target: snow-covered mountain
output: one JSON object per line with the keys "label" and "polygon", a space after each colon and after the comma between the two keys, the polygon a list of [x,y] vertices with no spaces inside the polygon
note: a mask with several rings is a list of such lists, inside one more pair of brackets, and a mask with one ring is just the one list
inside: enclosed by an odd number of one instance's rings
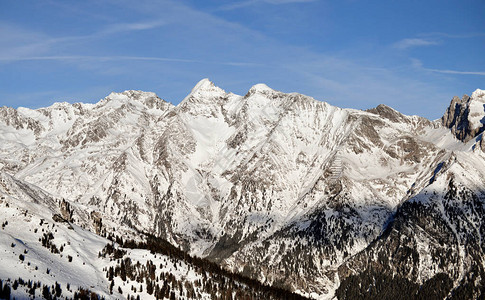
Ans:
{"label": "snow-covered mountain", "polygon": [[416,116],[406,116],[384,105],[365,111],[342,109],[297,93],[287,94],[276,91],[263,84],[254,85],[244,97],[226,92],[204,78],[177,107],[162,100],[152,93],[133,91],[112,94],[95,104],[56,103],[50,107],[34,110],[23,108],[0,108],[0,170],[5,178],[17,184],[12,188],[0,186],[0,194],[27,193],[32,199],[43,198],[43,205],[58,212],[69,222],[102,236],[116,233],[124,238],[141,240],[139,232],[162,238],[193,255],[206,258],[230,270],[272,285],[317,298],[351,297],[361,292],[351,288],[356,281],[365,282],[377,274],[428,288],[436,277],[449,283],[443,297],[465,286],[479,294],[483,271],[482,224],[485,183],[485,144],[482,140],[485,116],[485,91],[478,90],[462,99],[454,98],[441,120],[432,121]]}
{"label": "snow-covered mountain", "polygon": [[120,236],[110,234],[107,239],[74,224],[71,218],[72,207],[64,201],[57,201],[39,189],[2,172],[0,176],[1,195],[0,202],[2,226],[0,233],[0,299],[7,299],[154,299],[212,299],[233,296],[237,298],[270,299],[299,299],[303,297],[287,291],[263,285],[256,281],[230,273],[207,261],[191,257],[162,240],[152,237],[145,238],[145,242],[125,240]]}

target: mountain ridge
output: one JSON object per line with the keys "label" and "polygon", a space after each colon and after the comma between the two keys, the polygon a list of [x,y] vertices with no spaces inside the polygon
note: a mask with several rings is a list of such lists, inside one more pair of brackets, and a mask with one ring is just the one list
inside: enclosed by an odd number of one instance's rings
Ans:
{"label": "mountain ridge", "polygon": [[[445,190],[442,179],[465,170],[473,175],[455,177],[465,186],[474,187],[469,194],[481,200],[484,172],[482,135],[476,127],[453,127],[449,117],[431,121],[419,116],[406,116],[385,105],[364,111],[339,108],[297,93],[285,94],[260,84],[254,86],[243,96],[225,92],[207,79],[202,79],[179,105],[174,106],[152,93],[133,91],[112,94],[95,104],[58,104],[38,110],[0,108],[0,170],[20,180],[40,187],[57,199],[64,199],[74,207],[73,216],[77,223],[101,235],[119,231],[131,239],[136,231],[146,232],[167,240],[191,254],[205,257],[228,269],[264,282],[321,298],[332,298],[346,279],[362,274],[341,271],[354,260],[373,251],[372,243],[394,224],[390,220],[429,188],[439,184]],[[453,99],[445,115],[467,120],[466,108],[453,109]],[[415,266],[428,278],[435,275],[427,264]],[[470,267],[468,259],[454,263],[449,266]],[[462,143],[462,131],[474,137]],[[462,272],[453,282],[459,282],[467,272]],[[481,98],[478,89],[471,98]],[[410,282],[425,283],[409,276]],[[454,163],[463,167],[449,169]],[[467,251],[459,253],[467,258]],[[479,111],[473,110],[474,119]],[[415,247],[424,245],[416,242]]]}

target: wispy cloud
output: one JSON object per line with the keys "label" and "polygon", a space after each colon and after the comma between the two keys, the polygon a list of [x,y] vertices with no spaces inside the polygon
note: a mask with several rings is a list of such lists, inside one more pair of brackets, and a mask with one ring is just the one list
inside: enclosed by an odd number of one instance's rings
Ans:
{"label": "wispy cloud", "polygon": [[314,2],[317,0],[245,0],[247,1],[242,1],[222,6],[217,10],[232,10],[250,6],[258,4],[266,4],[279,5],[286,4],[301,3],[305,3]]}
{"label": "wispy cloud", "polygon": [[99,61],[134,60],[159,61],[176,62],[185,62],[189,63],[194,62],[198,62],[193,60],[172,58],[154,57],[148,57],[126,56],[86,56],[70,55],[68,56],[29,56],[7,57],[0,57],[0,61],[8,62],[19,61],[79,61],[84,60]]}
{"label": "wispy cloud", "polygon": [[443,39],[467,39],[481,37],[485,37],[485,32],[475,32],[469,33],[453,34],[441,32],[431,32],[419,34],[417,38],[407,38],[400,40],[396,42],[391,46],[398,49],[403,50],[416,47],[431,46],[442,44],[441,43]]}
{"label": "wispy cloud", "polygon": [[250,62],[230,61],[209,61],[186,59],[177,58],[159,57],[128,56],[87,56],[71,55],[69,56],[30,56],[8,57],[0,57],[0,61],[6,62],[25,61],[61,61],[65,62],[74,61],[94,61],[98,62],[117,61],[148,61],[169,62],[188,63],[211,64],[226,65],[233,66],[246,67],[261,66],[261,64],[254,63]]}
{"label": "wispy cloud", "polygon": [[[100,30],[84,35],[77,35],[58,37],[47,36],[41,33],[31,32],[17,28],[8,24],[0,24],[4,30],[0,32],[0,40],[11,40],[8,47],[0,49],[0,60],[6,61],[11,60],[38,60],[42,59],[46,60],[51,58],[43,58],[39,56],[31,56],[34,54],[45,53],[54,48],[58,48],[64,45],[91,40],[101,39],[112,35],[152,29],[165,25],[166,21],[156,20],[150,20],[152,21],[128,23],[115,23],[108,25]],[[31,38],[20,39],[19,37],[27,36]],[[15,59],[7,59],[12,56]],[[21,58],[25,55],[25,59]]]}
{"label": "wispy cloud", "polygon": [[474,75],[485,76],[485,71],[481,72],[482,71],[464,71],[450,70],[432,69],[426,68],[425,70],[433,72],[448,74],[467,75]]}
{"label": "wispy cloud", "polygon": [[480,37],[485,37],[485,32],[475,32],[469,33],[453,34],[441,32],[431,32],[427,33],[423,33],[418,36],[428,37],[427,38],[433,37],[435,38],[440,37],[454,39],[464,39]]}
{"label": "wispy cloud", "polygon": [[427,46],[437,45],[440,43],[434,40],[419,38],[407,38],[399,41],[393,44],[393,47],[398,49],[403,50],[416,47]]}
{"label": "wispy cloud", "polygon": [[297,3],[314,2],[318,0],[265,0],[263,1],[270,4],[275,4],[277,5],[282,4]]}
{"label": "wispy cloud", "polygon": [[465,75],[472,75],[485,76],[485,71],[462,71],[456,70],[442,69],[438,69],[428,68],[424,67],[422,62],[420,60],[416,59],[412,58],[414,59],[411,59],[412,65],[414,68],[419,69],[430,72],[446,74]]}
{"label": "wispy cloud", "polygon": [[92,37],[109,35],[112,34],[129,32],[134,31],[148,30],[152,29],[157,28],[166,24],[166,21],[158,20],[154,20],[152,21],[144,22],[126,23],[122,23],[112,24],[108,26],[102,30],[91,35]]}

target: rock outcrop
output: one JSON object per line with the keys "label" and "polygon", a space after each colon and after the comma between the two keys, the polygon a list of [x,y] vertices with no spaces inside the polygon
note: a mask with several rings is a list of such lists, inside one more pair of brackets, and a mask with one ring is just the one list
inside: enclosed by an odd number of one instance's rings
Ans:
{"label": "rock outcrop", "polygon": [[447,110],[441,119],[443,126],[449,128],[456,137],[463,142],[467,142],[477,136],[485,130],[485,91],[477,89],[472,95],[471,97],[464,95],[461,99],[457,96],[453,97]]}

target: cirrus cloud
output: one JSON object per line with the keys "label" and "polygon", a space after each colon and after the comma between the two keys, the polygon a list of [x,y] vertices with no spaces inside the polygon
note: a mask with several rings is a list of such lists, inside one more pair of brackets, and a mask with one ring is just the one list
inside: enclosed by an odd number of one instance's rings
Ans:
{"label": "cirrus cloud", "polygon": [[440,43],[434,40],[419,38],[407,38],[399,41],[393,44],[393,47],[398,49],[403,50],[416,47],[437,45]]}

